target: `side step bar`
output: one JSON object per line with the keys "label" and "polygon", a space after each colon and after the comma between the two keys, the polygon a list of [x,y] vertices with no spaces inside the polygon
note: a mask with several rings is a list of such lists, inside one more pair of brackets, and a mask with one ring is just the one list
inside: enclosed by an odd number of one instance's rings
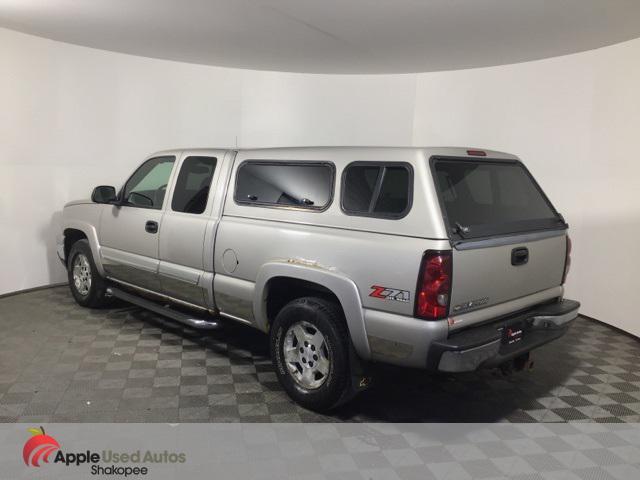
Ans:
{"label": "side step bar", "polygon": [[163,306],[157,303],[126,292],[115,287],[108,287],[107,294],[122,300],[171,319],[193,328],[203,330],[214,330],[220,327],[219,323],[213,320],[207,320],[189,315],[175,310],[168,306]]}

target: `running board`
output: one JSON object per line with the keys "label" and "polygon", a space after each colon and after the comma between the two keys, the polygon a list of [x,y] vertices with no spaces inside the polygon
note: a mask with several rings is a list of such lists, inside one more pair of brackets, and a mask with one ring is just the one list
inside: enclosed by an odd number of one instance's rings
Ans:
{"label": "running board", "polygon": [[201,318],[197,318],[175,310],[168,306],[163,306],[157,303],[126,292],[115,287],[108,287],[106,294],[122,300],[171,319],[193,328],[203,330],[211,330],[220,328],[219,323],[213,320],[206,320]]}

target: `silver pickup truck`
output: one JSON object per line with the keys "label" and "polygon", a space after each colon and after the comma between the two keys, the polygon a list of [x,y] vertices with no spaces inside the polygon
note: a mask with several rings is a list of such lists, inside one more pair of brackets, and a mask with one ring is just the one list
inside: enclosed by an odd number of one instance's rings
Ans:
{"label": "silver pickup truck", "polygon": [[570,243],[565,222],[517,156],[498,152],[460,148],[354,148],[204,149],[162,151],[147,158],[118,190],[110,186],[95,187],[91,199],[66,204],[57,249],[66,266],[72,295],[81,306],[100,307],[108,297],[120,298],[197,329],[217,329],[225,318],[252,326],[269,335],[273,365],[284,388],[293,399],[309,409],[326,410],[346,401],[370,383],[370,364],[377,362],[444,372],[463,372],[485,367],[511,366],[520,369],[530,364],[529,351],[563,335],[578,314],[579,303],[563,298],[563,287],[570,264]]}

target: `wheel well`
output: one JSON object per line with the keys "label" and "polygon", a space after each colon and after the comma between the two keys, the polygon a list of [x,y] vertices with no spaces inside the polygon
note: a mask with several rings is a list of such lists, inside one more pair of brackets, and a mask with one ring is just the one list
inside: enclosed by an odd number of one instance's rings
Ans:
{"label": "wheel well", "polygon": [[87,239],[85,233],[80,230],[74,229],[64,229],[64,245],[65,261],[68,261],[69,254],[73,244],[82,239]]}
{"label": "wheel well", "polygon": [[330,290],[324,286],[313,282],[289,277],[275,277],[268,282],[266,290],[266,307],[267,319],[270,326],[278,313],[286,304],[295,299],[303,297],[311,296],[323,298],[334,302],[342,309],[340,302],[336,295]]}

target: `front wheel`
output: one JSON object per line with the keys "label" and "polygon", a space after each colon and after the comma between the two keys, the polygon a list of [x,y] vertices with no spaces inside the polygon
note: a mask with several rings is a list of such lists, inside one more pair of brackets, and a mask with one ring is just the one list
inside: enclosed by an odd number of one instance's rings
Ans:
{"label": "front wheel", "polygon": [[96,308],[102,306],[106,303],[106,282],[100,275],[97,270],[88,241],[84,239],[75,242],[70,250],[67,267],[69,285],[73,296],[78,304],[85,307]]}
{"label": "front wheel", "polygon": [[304,297],[289,302],[277,315],[270,332],[271,355],[278,378],[290,397],[305,408],[318,411],[325,411],[335,406],[343,396],[349,385],[349,336],[341,310],[335,303],[320,298]]}

